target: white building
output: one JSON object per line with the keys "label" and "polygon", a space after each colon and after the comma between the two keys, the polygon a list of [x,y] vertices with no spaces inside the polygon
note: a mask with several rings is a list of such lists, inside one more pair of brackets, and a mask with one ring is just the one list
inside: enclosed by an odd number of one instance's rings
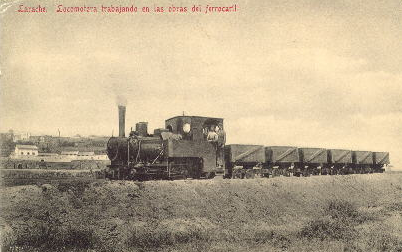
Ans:
{"label": "white building", "polygon": [[72,160],[76,160],[78,156],[79,151],[62,151],[61,154],[62,157],[71,159]]}
{"label": "white building", "polygon": [[38,153],[38,161],[51,162],[71,162],[72,159],[69,156],[65,155],[60,155],[56,153]]}
{"label": "white building", "polygon": [[95,155],[95,153],[93,152],[81,152],[81,150],[78,154],[79,157],[90,157]]}
{"label": "white building", "polygon": [[38,147],[34,145],[22,145],[18,144],[15,146],[15,150],[14,152],[15,156],[37,156],[38,154]]}
{"label": "white building", "polygon": [[13,136],[13,142],[21,141],[25,141],[29,140],[29,139],[31,135],[32,134],[25,132],[27,133],[14,133]]}
{"label": "white building", "polygon": [[102,160],[106,161],[109,160],[108,156],[104,154],[102,155],[94,155],[92,159],[93,160]]}
{"label": "white building", "polygon": [[97,155],[93,152],[79,152],[77,158],[77,160],[108,160],[108,159],[107,155]]}

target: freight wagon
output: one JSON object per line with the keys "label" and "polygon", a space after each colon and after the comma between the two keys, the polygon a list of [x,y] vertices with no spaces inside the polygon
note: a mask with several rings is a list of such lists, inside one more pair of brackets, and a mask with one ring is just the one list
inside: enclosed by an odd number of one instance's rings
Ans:
{"label": "freight wagon", "polygon": [[[243,161],[246,159],[237,159],[229,158],[226,164],[226,178],[250,178],[260,174],[264,177],[284,175],[282,176],[338,175],[349,174],[380,173],[384,172],[386,166],[390,164],[388,152],[355,151],[343,149],[305,148],[278,146],[265,147],[266,151],[265,161],[261,156],[255,159],[255,155],[248,155],[253,152],[252,145],[227,145],[225,148],[225,155],[229,157],[233,156],[233,149],[237,150],[235,156],[242,157],[248,154],[247,163]],[[240,176],[237,174],[244,174],[248,176]]]}

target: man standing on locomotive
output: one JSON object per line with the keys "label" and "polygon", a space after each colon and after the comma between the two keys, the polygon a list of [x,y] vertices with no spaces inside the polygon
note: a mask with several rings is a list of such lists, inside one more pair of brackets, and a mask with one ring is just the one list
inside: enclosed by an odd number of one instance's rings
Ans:
{"label": "man standing on locomotive", "polygon": [[[218,140],[218,135],[215,131],[215,126],[213,125],[211,125],[210,129],[207,136],[207,141],[212,142],[217,142]],[[216,127],[218,127],[217,125]]]}
{"label": "man standing on locomotive", "polygon": [[207,137],[207,141],[211,142],[214,144],[216,152],[216,160],[217,166],[223,167],[223,162],[224,164],[223,157],[223,147],[225,143],[226,138],[224,130],[218,125],[211,125]]}

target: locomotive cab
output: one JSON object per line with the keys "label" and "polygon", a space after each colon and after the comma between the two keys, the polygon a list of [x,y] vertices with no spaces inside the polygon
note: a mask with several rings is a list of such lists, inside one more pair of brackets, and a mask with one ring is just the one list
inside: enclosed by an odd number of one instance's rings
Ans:
{"label": "locomotive cab", "polygon": [[[203,157],[203,173],[212,174],[223,171],[224,167],[224,146],[226,141],[226,137],[223,125],[223,118],[217,118],[194,116],[178,116],[165,120],[165,127],[175,134],[182,136],[182,141],[177,141],[173,144],[179,145],[184,145],[181,149],[182,155]],[[211,139],[210,135],[216,136]],[[176,155],[173,151],[171,155]],[[188,145],[188,148],[184,147]]]}

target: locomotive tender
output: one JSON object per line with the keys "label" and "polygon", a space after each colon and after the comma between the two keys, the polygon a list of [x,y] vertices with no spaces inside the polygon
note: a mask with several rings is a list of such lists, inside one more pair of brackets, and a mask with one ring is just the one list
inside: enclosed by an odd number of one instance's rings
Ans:
{"label": "locomotive tender", "polygon": [[107,144],[107,153],[111,163],[105,173],[107,178],[112,179],[137,180],[201,178],[212,178],[218,173],[223,173],[225,178],[247,178],[277,176],[295,176],[326,175],[383,172],[390,162],[388,152],[355,151],[338,149],[310,148],[301,148],[290,146],[270,146],[235,144],[225,145],[226,139],[222,118],[218,118],[194,116],[178,116],[166,120],[164,128],[155,129],[153,134],[148,134],[147,123],[143,122],[137,123],[135,131],[131,130],[128,137],[125,136],[125,106],[119,106],[119,136],[110,138]]}

